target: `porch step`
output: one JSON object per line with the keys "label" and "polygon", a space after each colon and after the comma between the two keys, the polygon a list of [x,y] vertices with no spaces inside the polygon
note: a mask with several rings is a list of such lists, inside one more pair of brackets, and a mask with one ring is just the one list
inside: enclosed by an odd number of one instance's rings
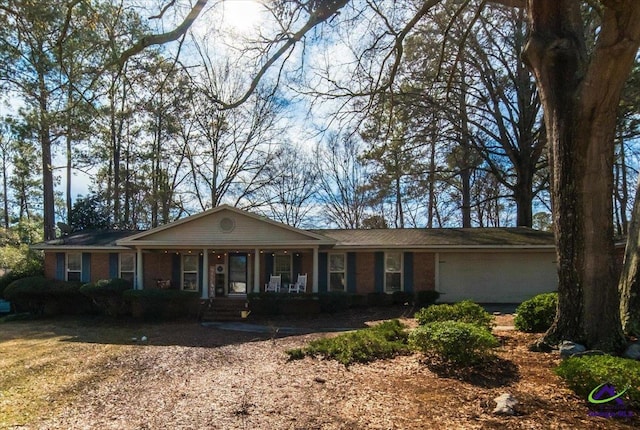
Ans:
{"label": "porch step", "polygon": [[243,311],[249,311],[247,299],[223,298],[214,298],[202,302],[201,317],[201,321],[240,321],[246,319],[242,317]]}

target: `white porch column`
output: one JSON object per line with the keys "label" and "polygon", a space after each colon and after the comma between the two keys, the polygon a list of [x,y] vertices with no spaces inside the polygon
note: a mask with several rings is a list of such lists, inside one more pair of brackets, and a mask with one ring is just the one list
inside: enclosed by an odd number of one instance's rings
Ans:
{"label": "white porch column", "polygon": [[318,286],[319,278],[319,258],[318,247],[314,247],[313,250],[313,261],[312,284],[312,292],[316,294],[319,290],[319,284]]}
{"label": "white porch column", "polygon": [[203,262],[202,285],[202,293],[201,298],[206,299],[209,297],[209,269],[208,250],[203,248]]}
{"label": "white porch column", "polygon": [[259,250],[257,247],[254,251],[254,274],[253,291],[257,293],[260,292],[260,255]]}
{"label": "white porch column", "polygon": [[141,248],[137,249],[136,273],[136,284],[135,289],[141,290],[144,289],[143,268],[143,253]]}

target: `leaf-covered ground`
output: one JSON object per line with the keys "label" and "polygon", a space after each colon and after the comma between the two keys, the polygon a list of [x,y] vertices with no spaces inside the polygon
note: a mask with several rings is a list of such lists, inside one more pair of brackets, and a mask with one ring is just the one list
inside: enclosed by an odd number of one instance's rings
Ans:
{"label": "leaf-covered ground", "polygon": [[[589,416],[586,400],[573,395],[552,371],[558,360],[556,354],[529,353],[527,347],[536,337],[507,329],[512,320],[510,316],[499,317],[496,333],[500,339],[499,359],[482,369],[462,372],[425,362],[418,354],[346,368],[335,362],[308,358],[287,363],[286,350],[302,346],[310,339],[331,335],[329,328],[358,328],[382,319],[411,314],[401,309],[336,315],[323,318],[295,320],[280,319],[252,321],[267,328],[261,332],[241,332],[201,326],[194,322],[146,324],[88,319],[67,319],[0,323],[0,428],[58,429],[421,429],[433,427],[459,429],[549,429],[553,428],[628,429],[640,427],[640,420],[621,421]],[[493,399],[506,391],[518,398],[517,417],[499,417],[492,414]]]}

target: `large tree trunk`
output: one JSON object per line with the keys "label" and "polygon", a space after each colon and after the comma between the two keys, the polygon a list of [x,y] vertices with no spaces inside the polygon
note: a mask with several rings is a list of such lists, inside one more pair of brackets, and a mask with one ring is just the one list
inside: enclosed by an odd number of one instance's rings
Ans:
{"label": "large tree trunk", "polygon": [[620,315],[624,332],[630,335],[640,336],[640,267],[640,180],[636,192],[631,221],[628,230],[627,243],[625,252],[624,263],[619,285],[620,293]]}
{"label": "large tree trunk", "polygon": [[39,124],[38,131],[41,148],[43,184],[43,232],[44,240],[48,240],[55,239],[55,214],[54,185],[52,159],[52,145],[50,133],[50,126],[48,112],[48,92],[45,82],[44,72],[38,69],[39,98],[38,96],[39,108]]}
{"label": "large tree trunk", "polygon": [[620,321],[618,292],[616,283],[612,205],[614,138],[617,108],[622,87],[631,69],[638,46],[640,35],[640,2],[633,0],[614,2],[616,6],[624,8],[623,14],[606,7],[597,45],[588,63],[584,40],[579,1],[567,0],[545,1],[529,0],[530,38],[525,52],[526,60],[534,72],[544,108],[547,133],[552,161],[552,194],[559,277],[559,302],[556,320],[544,337],[547,343],[568,339],[583,343],[589,347],[612,351],[619,349],[624,342]]}

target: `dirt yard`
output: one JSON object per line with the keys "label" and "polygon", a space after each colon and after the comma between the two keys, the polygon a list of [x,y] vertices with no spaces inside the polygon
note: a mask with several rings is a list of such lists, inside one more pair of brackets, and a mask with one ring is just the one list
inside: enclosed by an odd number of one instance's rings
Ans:
{"label": "dirt yard", "polygon": [[[589,416],[586,401],[572,394],[552,371],[559,360],[555,354],[530,353],[526,347],[535,337],[507,329],[512,320],[510,316],[498,316],[499,358],[491,367],[474,372],[452,374],[445,369],[430,367],[415,355],[347,368],[335,362],[310,359],[288,362],[285,350],[304,345],[308,340],[329,335],[333,328],[358,328],[386,318],[407,316],[406,310],[343,314],[324,318],[293,320],[280,319],[251,321],[263,327],[261,332],[230,331],[189,322],[148,324],[115,322],[98,319],[69,319],[0,323],[0,429],[397,429],[422,429],[434,427],[450,429],[628,429],[640,427],[640,420],[620,421]],[[492,414],[493,399],[506,391],[518,398],[517,417],[499,417]]]}

